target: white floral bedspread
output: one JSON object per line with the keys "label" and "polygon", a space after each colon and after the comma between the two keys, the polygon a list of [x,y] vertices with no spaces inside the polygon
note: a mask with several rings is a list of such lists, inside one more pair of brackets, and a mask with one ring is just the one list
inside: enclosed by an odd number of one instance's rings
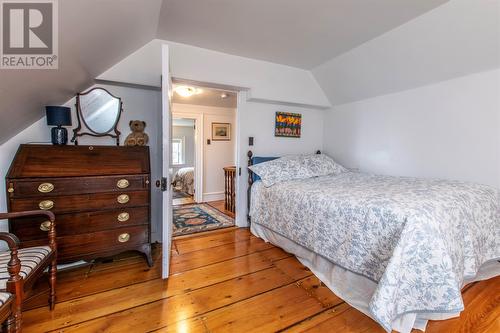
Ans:
{"label": "white floral bedspread", "polygon": [[176,172],[176,173],[173,180],[174,187],[178,190],[190,194],[188,195],[193,195],[194,193],[194,167],[185,167],[180,169]]}
{"label": "white floral bedspread", "polygon": [[252,186],[251,222],[260,224],[323,256],[339,266],[378,282],[378,286],[369,305],[371,314],[388,332],[391,328],[391,324],[399,315],[410,312],[458,312],[463,310],[461,291],[464,279],[474,277],[483,263],[500,258],[500,195],[498,190],[487,186],[462,182],[381,176],[350,172],[337,175],[284,182],[265,188],[259,181]]}

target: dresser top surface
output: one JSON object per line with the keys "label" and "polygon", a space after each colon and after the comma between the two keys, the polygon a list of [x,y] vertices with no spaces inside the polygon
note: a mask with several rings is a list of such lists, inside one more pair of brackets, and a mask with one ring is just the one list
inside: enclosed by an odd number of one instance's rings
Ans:
{"label": "dresser top surface", "polygon": [[20,146],[15,156],[7,175],[8,179],[25,178],[68,177],[76,177],[129,174],[145,174],[150,173],[149,151],[149,147],[97,146],[66,146],[36,145],[26,144]]}

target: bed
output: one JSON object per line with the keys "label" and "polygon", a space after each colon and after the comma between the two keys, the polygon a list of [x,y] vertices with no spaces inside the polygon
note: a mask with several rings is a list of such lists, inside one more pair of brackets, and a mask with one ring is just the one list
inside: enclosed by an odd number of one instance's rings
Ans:
{"label": "bed", "polygon": [[190,195],[194,195],[194,167],[185,167],[180,169],[176,172],[174,176],[173,181],[174,190],[186,193]]}
{"label": "bed", "polygon": [[[249,151],[249,184],[249,217],[253,234],[292,253],[333,291],[351,305],[377,321],[387,331],[410,332],[413,327],[424,331],[428,320],[446,319],[457,316],[464,308],[460,289],[469,282],[490,278],[500,274],[500,195],[498,190],[491,187],[465,182],[382,176],[349,171],[339,165],[334,173],[316,175],[311,177],[300,175],[295,179],[279,181],[269,185],[259,177],[266,164],[278,163],[272,158],[253,157]],[[280,172],[288,167],[279,165]],[[256,164],[261,163],[259,171]]]}

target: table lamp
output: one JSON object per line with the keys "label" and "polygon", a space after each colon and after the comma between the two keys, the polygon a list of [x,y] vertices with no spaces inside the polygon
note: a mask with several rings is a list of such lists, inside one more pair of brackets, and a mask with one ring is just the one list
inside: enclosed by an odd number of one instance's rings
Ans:
{"label": "table lamp", "polygon": [[54,145],[64,145],[67,143],[68,139],[67,129],[61,126],[71,126],[71,110],[69,107],[55,106],[46,106],[47,126],[58,126],[51,129],[51,140]]}

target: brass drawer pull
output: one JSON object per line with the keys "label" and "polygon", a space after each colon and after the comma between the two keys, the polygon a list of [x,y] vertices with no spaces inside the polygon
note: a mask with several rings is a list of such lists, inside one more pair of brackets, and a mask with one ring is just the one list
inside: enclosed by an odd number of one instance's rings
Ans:
{"label": "brass drawer pull", "polygon": [[118,241],[122,243],[128,242],[130,238],[130,234],[126,233],[122,233],[124,234],[120,234],[118,238]]}
{"label": "brass drawer pull", "polygon": [[13,193],[14,191],[14,189],[12,185],[10,185],[7,191],[9,193]]}
{"label": "brass drawer pull", "polygon": [[43,183],[38,186],[38,191],[42,193],[49,193],[53,191],[54,189],[54,185],[51,183]]}
{"label": "brass drawer pull", "polygon": [[130,197],[126,194],[122,194],[117,197],[117,202],[121,204],[124,204],[129,202],[130,201]]}
{"label": "brass drawer pull", "polygon": [[45,231],[49,231],[51,226],[51,222],[49,221],[45,221],[40,224],[40,230]]}
{"label": "brass drawer pull", "polygon": [[50,200],[44,200],[39,203],[39,208],[42,210],[49,210],[53,208],[54,206],[54,202]]}
{"label": "brass drawer pull", "polygon": [[129,213],[125,212],[121,212],[123,213],[118,214],[117,220],[120,222],[124,222],[129,220],[130,216]]}
{"label": "brass drawer pull", "polygon": [[128,188],[130,184],[128,180],[126,179],[120,179],[119,181],[118,179],[117,186],[118,188],[123,189]]}

